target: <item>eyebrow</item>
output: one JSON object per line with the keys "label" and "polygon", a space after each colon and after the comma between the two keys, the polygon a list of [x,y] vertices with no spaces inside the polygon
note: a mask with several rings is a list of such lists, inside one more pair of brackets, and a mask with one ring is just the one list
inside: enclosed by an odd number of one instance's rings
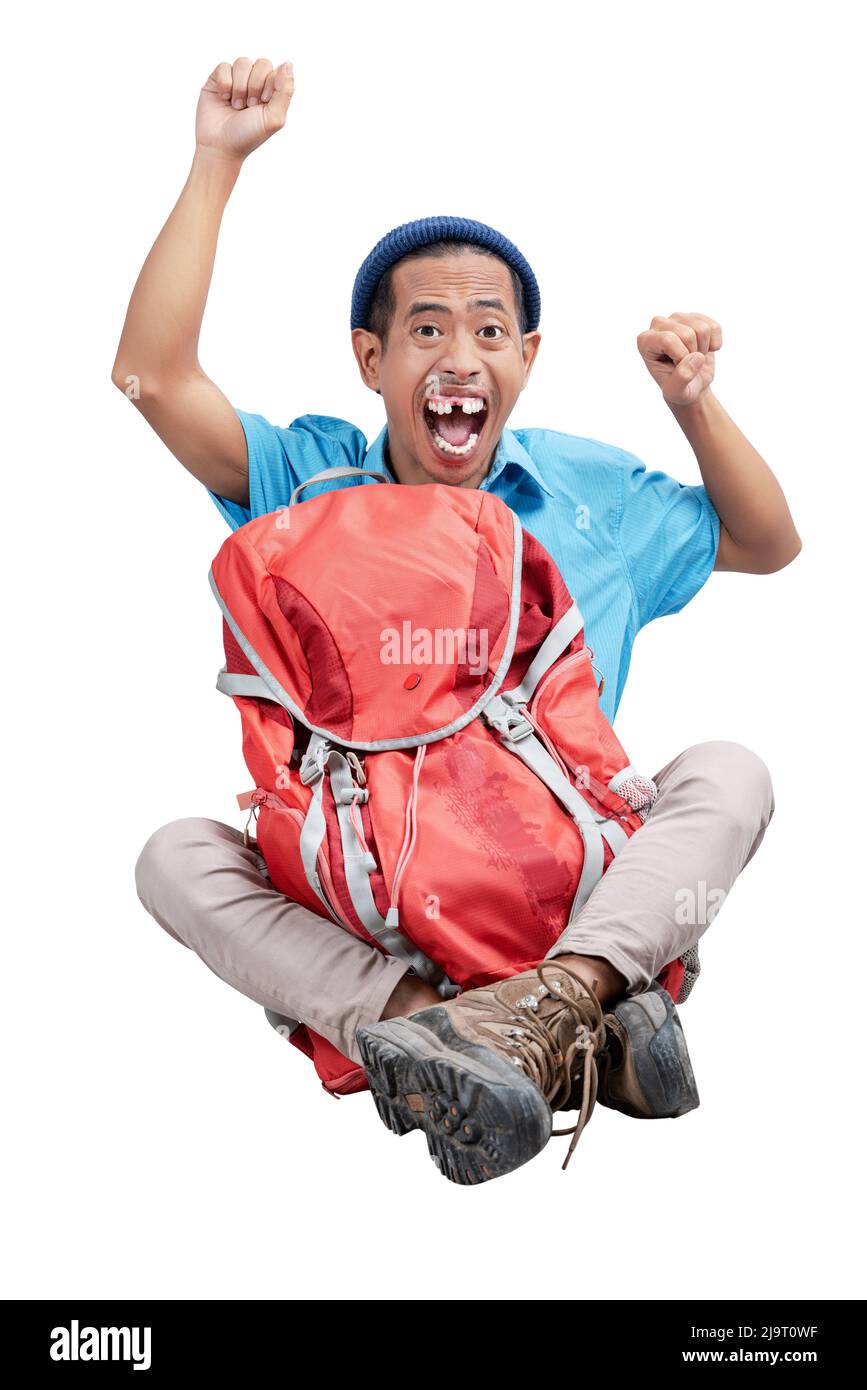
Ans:
{"label": "eyebrow", "polygon": [[[415,302],[410,307],[405,317],[405,322],[417,313],[434,311],[448,314],[452,312],[449,306],[434,302]],[[503,313],[508,314],[508,309],[499,298],[477,298],[467,302],[467,307],[472,309],[479,308],[489,308]]]}

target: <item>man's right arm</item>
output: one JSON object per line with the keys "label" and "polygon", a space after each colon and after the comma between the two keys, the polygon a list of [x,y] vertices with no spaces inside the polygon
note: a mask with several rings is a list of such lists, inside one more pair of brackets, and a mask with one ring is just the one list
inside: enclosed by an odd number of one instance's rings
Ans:
{"label": "man's right arm", "polygon": [[243,427],[231,403],[199,365],[198,340],[212,274],[222,214],[246,156],[283,125],[294,88],[291,63],[273,69],[267,60],[240,59],[233,64],[220,63],[201,90],[196,118],[196,149],[184,189],[144,264],[132,293],[111,379],[131,400],[177,459],[208,488],[231,501],[248,504],[247,446]]}

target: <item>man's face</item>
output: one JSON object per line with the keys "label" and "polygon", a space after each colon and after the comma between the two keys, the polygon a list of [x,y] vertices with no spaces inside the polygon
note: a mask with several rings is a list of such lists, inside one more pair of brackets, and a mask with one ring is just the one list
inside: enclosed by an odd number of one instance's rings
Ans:
{"label": "man's face", "polygon": [[390,463],[400,483],[442,483],[476,488],[487,474],[503,428],[527,379],[542,336],[537,331],[521,337],[510,272],[503,262],[483,254],[458,253],[453,256],[412,258],[395,266],[392,283],[397,304],[383,353],[379,338],[363,329],[353,330],[353,345],[366,384],[381,392],[386,410]]}

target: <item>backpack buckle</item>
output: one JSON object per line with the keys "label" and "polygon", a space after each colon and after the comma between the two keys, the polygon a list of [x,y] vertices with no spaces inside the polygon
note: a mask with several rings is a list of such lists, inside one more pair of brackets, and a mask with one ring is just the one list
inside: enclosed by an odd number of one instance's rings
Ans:
{"label": "backpack buckle", "polygon": [[524,716],[521,711],[522,707],[510,707],[501,697],[495,695],[482,712],[483,718],[502,738],[510,742],[516,742],[534,733],[534,727]]}
{"label": "backpack buckle", "polygon": [[366,803],[369,798],[369,789],[366,787],[360,787],[353,782],[349,787],[341,788],[334,793],[335,802],[340,805],[350,805],[355,801],[362,803]]}
{"label": "backpack buckle", "polygon": [[309,785],[319,780],[324,775],[324,763],[330,750],[329,745],[323,740],[317,742],[305,752],[302,758],[299,770],[300,781],[305,785]]}

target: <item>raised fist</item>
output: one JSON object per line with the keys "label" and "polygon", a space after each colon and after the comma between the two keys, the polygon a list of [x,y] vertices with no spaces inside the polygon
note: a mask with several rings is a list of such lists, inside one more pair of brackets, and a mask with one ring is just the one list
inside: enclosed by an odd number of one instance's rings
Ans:
{"label": "raised fist", "polygon": [[254,61],[240,56],[232,65],[225,61],[217,65],[201,89],[196,114],[196,147],[232,159],[243,159],[283,126],[294,89],[293,63],[287,61],[274,70],[267,59],[261,58]]}

